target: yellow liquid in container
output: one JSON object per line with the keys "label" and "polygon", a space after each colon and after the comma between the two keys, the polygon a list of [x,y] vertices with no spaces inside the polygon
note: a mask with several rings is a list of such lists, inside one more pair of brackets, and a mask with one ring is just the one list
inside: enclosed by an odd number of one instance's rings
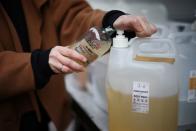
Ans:
{"label": "yellow liquid in container", "polygon": [[143,113],[133,112],[132,109],[132,96],[127,94],[123,94],[120,92],[113,90],[112,87],[108,87],[107,90],[108,101],[109,117],[109,131],[177,131],[177,109],[178,97],[176,93],[176,95],[157,98],[153,98],[151,96],[149,99],[149,110],[147,113]]}

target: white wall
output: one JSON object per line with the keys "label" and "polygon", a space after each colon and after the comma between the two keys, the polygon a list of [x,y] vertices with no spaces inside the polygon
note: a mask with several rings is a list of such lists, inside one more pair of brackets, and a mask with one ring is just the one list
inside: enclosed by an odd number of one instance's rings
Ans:
{"label": "white wall", "polygon": [[130,2],[135,1],[140,1],[157,2],[157,1],[161,2],[166,5],[166,6],[169,11],[169,18],[174,20],[187,21],[193,21],[196,10],[196,0],[123,0],[126,1]]}
{"label": "white wall", "polygon": [[[139,2],[143,2],[151,4],[155,3],[160,2],[164,4],[168,10],[168,13],[169,19],[174,20],[182,21],[191,22],[195,19],[194,16],[196,12],[196,0],[88,0],[89,2],[96,1],[98,2],[96,3],[103,2],[111,2],[111,8],[117,2],[125,2],[131,6],[132,3]],[[123,6],[122,9],[123,11]]]}

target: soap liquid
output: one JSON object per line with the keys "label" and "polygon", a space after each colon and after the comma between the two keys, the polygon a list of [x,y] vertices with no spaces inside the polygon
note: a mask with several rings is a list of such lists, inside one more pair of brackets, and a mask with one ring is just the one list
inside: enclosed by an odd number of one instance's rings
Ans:
{"label": "soap liquid", "polygon": [[177,94],[170,96],[158,98],[149,98],[149,112],[147,113],[143,113],[133,112],[132,109],[132,100],[131,95],[123,94],[119,92],[115,91],[110,87],[108,89],[107,87],[108,102],[109,108],[108,106],[109,112],[109,131],[177,131],[177,107],[178,99]]}

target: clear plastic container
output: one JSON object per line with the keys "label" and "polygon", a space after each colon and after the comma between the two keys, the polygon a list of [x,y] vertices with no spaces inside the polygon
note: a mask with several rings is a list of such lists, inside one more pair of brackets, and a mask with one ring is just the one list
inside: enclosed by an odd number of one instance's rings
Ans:
{"label": "clear plastic container", "polygon": [[196,58],[195,60],[196,52],[196,40],[195,42],[196,36],[196,32],[183,32],[179,33],[175,33],[170,35],[170,38],[173,38],[175,42],[175,44],[177,51],[177,57],[176,61],[177,69],[179,76],[179,87],[180,91],[179,96],[179,103],[180,101],[179,108],[179,125],[187,125],[196,123]]}
{"label": "clear plastic container", "polygon": [[[106,112],[108,111],[107,106],[106,90],[105,86],[106,72],[107,74],[108,59],[109,55],[107,54],[100,58],[89,66],[90,79],[92,87],[91,91],[93,95],[93,99],[94,99],[96,104],[103,110]],[[128,45],[128,40],[123,34],[124,32],[120,30],[117,30],[117,34],[119,34],[115,37],[113,41],[113,45],[116,47],[121,47],[121,48],[129,46]]]}
{"label": "clear plastic container", "polygon": [[109,117],[109,130],[112,131],[176,131],[177,129],[178,88],[177,74],[175,64],[175,56],[176,52],[172,42],[167,39],[143,38],[145,39],[137,38],[132,42],[130,47],[119,48],[117,47],[112,47],[110,53],[106,84],[107,88],[108,103]]}
{"label": "clear plastic container", "polygon": [[184,32],[192,31],[191,30],[191,24],[190,23],[180,22],[175,22],[173,21],[168,23],[169,29],[171,33]]}

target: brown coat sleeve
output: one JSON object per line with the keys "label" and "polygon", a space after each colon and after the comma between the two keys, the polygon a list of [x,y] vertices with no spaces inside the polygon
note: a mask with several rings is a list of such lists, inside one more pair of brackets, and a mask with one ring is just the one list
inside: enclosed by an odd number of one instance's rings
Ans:
{"label": "brown coat sleeve", "polygon": [[88,3],[84,0],[55,0],[53,4],[52,2],[52,7],[55,11],[53,12],[55,21],[57,26],[57,29],[59,29],[59,38],[61,43],[64,44],[68,42],[73,42],[81,38],[82,35],[90,28],[94,26],[102,26],[102,21],[103,17],[105,14],[105,12],[100,10],[93,10]]}
{"label": "brown coat sleeve", "polygon": [[[48,0],[49,4],[41,8],[45,11],[41,13],[49,12],[51,18],[48,22],[43,15],[41,18],[43,23],[41,24],[47,25],[47,23],[54,23],[55,27],[54,30],[49,30],[53,35],[57,34],[58,39],[62,45],[66,45],[79,39],[90,27],[95,26],[102,26],[102,20],[105,12],[98,10],[93,10],[86,1],[82,0]],[[19,53],[8,51],[2,51],[0,54],[0,100],[6,98],[23,93],[29,91],[34,90],[35,83],[34,82],[33,73],[31,65],[31,58],[30,60],[31,54],[29,53]],[[53,43],[51,42],[44,42],[47,44]]]}
{"label": "brown coat sleeve", "polygon": [[33,90],[34,88],[34,82],[33,73],[30,60],[30,53],[19,53],[8,51],[4,51],[0,52],[0,100],[5,99],[12,96],[29,91]]}

